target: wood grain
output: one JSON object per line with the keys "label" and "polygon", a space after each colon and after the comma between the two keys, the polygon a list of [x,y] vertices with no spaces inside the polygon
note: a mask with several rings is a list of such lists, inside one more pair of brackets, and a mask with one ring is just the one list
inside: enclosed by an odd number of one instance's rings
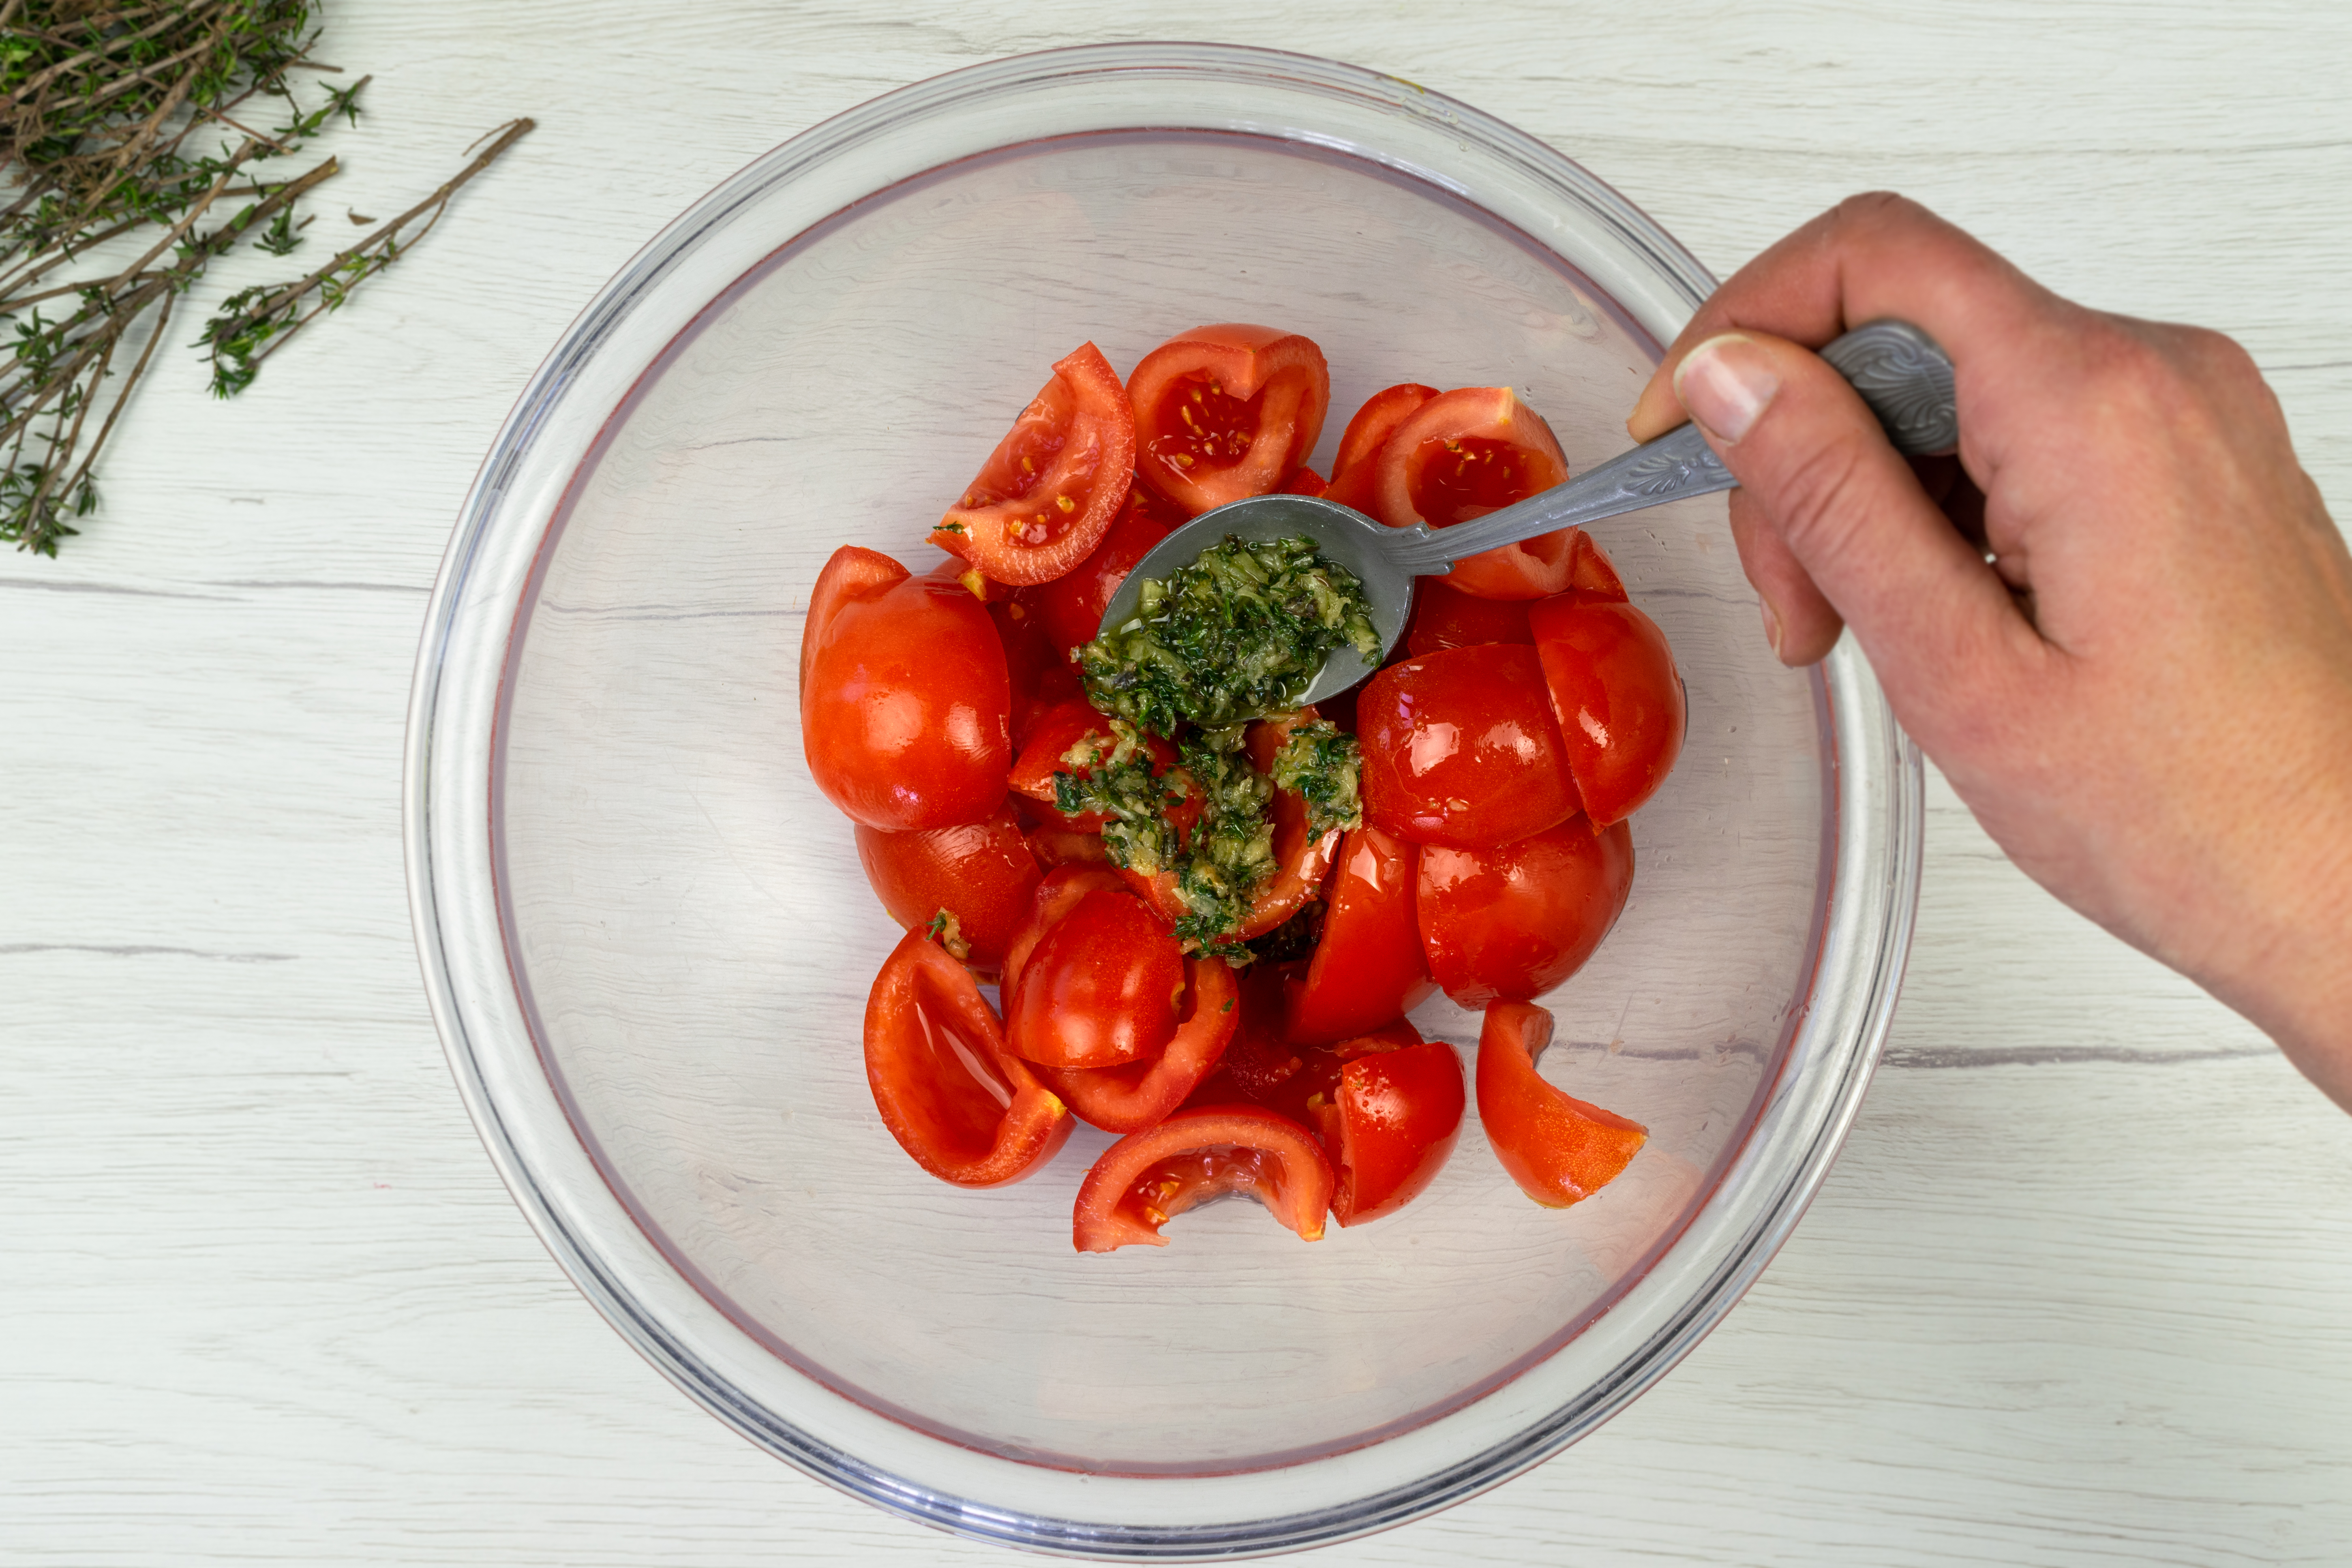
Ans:
{"label": "wood grain", "polygon": [[[2240,335],[2268,371],[2335,514],[2352,515],[2352,11],[2301,4],[1999,0],[1930,16],[1897,4],[1375,4],[898,6],[696,3],[659,16],[614,0],[342,3],[320,52],[378,78],[324,210],[383,214],[446,176],[478,133],[521,111],[542,128],[464,195],[431,241],[227,405],[209,403],[187,357],[163,357],[105,469],[107,511],[59,562],[0,559],[0,770],[10,801],[0,897],[0,1540],[10,1563],[973,1563],[998,1554],[898,1523],[785,1470],[707,1418],[626,1352],[551,1266],[495,1179],[453,1094],[419,991],[402,885],[397,795],[401,725],[419,614],[460,497],[513,397],[582,302],[683,204],[777,140],[896,84],[1007,53],[1119,36],[1223,37],[1339,56],[1450,92],[1561,146],[1647,208],[1720,273],[1843,194],[1892,185],[1930,201],[2064,291],[2108,307],[2203,321]],[[2332,1563],[2352,1536],[2352,1128],[2227,1011],[2064,911],[2014,872],[1938,785],[1917,944],[1886,1061],[1838,1167],[1802,1227],[1740,1310],[1658,1389],[1561,1459],[1434,1520],[1308,1558],[1336,1563]]]}

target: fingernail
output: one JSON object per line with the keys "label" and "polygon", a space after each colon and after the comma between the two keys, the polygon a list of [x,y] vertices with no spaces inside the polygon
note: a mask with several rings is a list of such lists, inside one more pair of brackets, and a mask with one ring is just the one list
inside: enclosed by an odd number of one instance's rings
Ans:
{"label": "fingernail", "polygon": [[1780,619],[1769,600],[1761,600],[1761,610],[1764,630],[1769,643],[1777,658],[1780,653],[1782,630]]}
{"label": "fingernail", "polygon": [[1730,443],[1743,438],[1776,395],[1780,384],[1763,352],[1741,333],[1726,333],[1703,341],[1678,365],[1674,383],[1676,395],[1689,414],[1706,432]]}

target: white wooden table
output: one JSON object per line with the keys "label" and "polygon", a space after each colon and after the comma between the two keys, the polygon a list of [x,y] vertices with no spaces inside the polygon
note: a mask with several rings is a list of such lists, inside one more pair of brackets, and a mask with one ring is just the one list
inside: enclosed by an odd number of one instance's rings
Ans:
{"label": "white wooden table", "polygon": [[[228,405],[207,401],[192,355],[165,353],[105,468],[107,511],[58,562],[0,556],[0,1553],[8,1563],[977,1563],[998,1554],[885,1518],[772,1462],[692,1406],[621,1344],[551,1265],[495,1179],[451,1087],[421,995],[402,884],[397,788],[404,699],[425,595],[474,467],[529,374],[592,292],[686,202],[777,140],[900,82],[1006,53],[1125,36],[1219,37],[1335,55],[1451,92],[1555,142],[1643,204],[1720,273],[1843,193],[1889,185],[1926,199],[2078,298],[2235,332],[2267,371],[2337,518],[2352,501],[2352,9],[2289,0],[1984,0],[1930,21],[1891,1],[1444,6],[1343,0],[926,5],[595,0],[334,0],[321,56],[378,77],[320,226],[397,209],[454,170],[467,142],[516,112],[542,128],[464,197],[438,235]],[[1884,1068],[1814,1211],[1745,1304],[1679,1371],[1596,1436],[1523,1479],[1436,1519],[1318,1555],[1325,1563],[2352,1563],[2352,1129],[2247,1024],[2065,911],[2009,868],[1937,781],[1917,942]],[[274,274],[223,268],[212,292]]]}

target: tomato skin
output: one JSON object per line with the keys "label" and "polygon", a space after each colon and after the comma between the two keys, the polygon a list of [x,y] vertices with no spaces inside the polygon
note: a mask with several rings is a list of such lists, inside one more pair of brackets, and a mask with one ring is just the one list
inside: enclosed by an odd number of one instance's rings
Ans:
{"label": "tomato skin", "polygon": [[1140,484],[1134,484],[1100,544],[1069,573],[1023,593],[1027,609],[1066,664],[1070,651],[1094,639],[1109,602],[1136,563],[1187,517],[1181,510]]}
{"label": "tomato skin", "polygon": [[829,800],[858,824],[891,831],[931,829],[983,820],[1001,805],[1010,761],[1010,680],[1004,653],[987,610],[974,596],[951,582],[904,574],[885,584],[880,564],[898,565],[873,552],[845,546],[828,562],[814,589],[802,651],[801,715],[805,755],[814,780]]}
{"label": "tomato skin", "polygon": [[869,1086],[886,1127],[906,1152],[932,1175],[959,1186],[991,1187],[1019,1181],[1047,1163],[1066,1140],[1074,1123],[1061,1101],[1041,1085],[1028,1065],[1004,1052],[999,1020],[966,969],[919,931],[907,934],[886,962],[870,992],[864,1028],[864,1054]]}
{"label": "tomato skin", "polygon": [[1329,373],[1320,348],[1303,336],[1246,322],[1206,325],[1175,336],[1148,353],[1128,379],[1137,437],[1135,468],[1143,482],[1192,517],[1234,500],[1274,491],[1316,446],[1329,401]]}
{"label": "tomato skin", "polygon": [[1148,1131],[1129,1135],[1105,1151],[1087,1175],[1073,1208],[1073,1240],[1079,1252],[1107,1252],[1127,1245],[1167,1245],[1160,1230],[1166,1221],[1213,1198],[1241,1191],[1257,1198],[1278,1221],[1307,1241],[1320,1239],[1334,1185],[1332,1168],[1310,1132],[1274,1111],[1253,1106],[1220,1106],[1181,1110]]}
{"label": "tomato skin", "polygon": [[1184,989],[1183,955],[1171,930],[1134,896],[1123,890],[1087,891],[1045,931],[1016,970],[1005,1015],[1005,1048],[1030,1062],[1055,1068],[1108,1068],[1153,1056],[1164,1047],[1175,1030],[1178,1000]]}
{"label": "tomato skin", "polygon": [[1124,884],[1108,865],[1079,862],[1064,864],[1047,871],[1033,893],[1029,910],[1010,938],[1001,967],[1001,992],[1009,1003],[1027,959],[1047,931],[1090,892],[1100,890],[1124,891]]}
{"label": "tomato skin", "polygon": [[1477,850],[1427,847],[1421,857],[1416,902],[1420,926],[1431,973],[1451,998],[1464,1007],[1480,1007],[1497,999],[1526,1000],[1550,990],[1582,965],[1612,929],[1626,900],[1635,868],[1630,830],[1622,823],[1596,831],[1588,818],[1579,816],[1552,828],[1502,846]]}
{"label": "tomato skin", "polygon": [[1441,1040],[1359,1056],[1341,1068],[1333,1107],[1338,1131],[1333,1215],[1344,1228],[1396,1212],[1423,1192],[1449,1158],[1458,1141],[1466,1098],[1460,1058],[1453,1047]]}
{"label": "tomato skin", "polygon": [[[1370,481],[1372,515],[1393,528],[1423,521],[1440,529],[1474,519],[1566,481],[1567,463],[1548,424],[1518,402],[1510,387],[1459,388],[1431,398],[1397,426],[1381,447]],[[1525,542],[1480,552],[1454,564],[1446,580],[1463,593],[1494,599],[1535,599],[1568,589],[1574,566],[1569,530],[1559,530]]]}
{"label": "tomato skin", "polygon": [[[1066,815],[1058,809],[1055,774],[1065,771],[1079,780],[1092,777],[1092,765],[1076,765],[1066,760],[1069,752],[1091,735],[1108,744],[1114,737],[1108,719],[1080,695],[1059,702],[1033,721],[1030,733],[1008,773],[1008,786],[1027,799],[1038,816],[1057,826],[1098,834],[1108,817],[1099,810]],[[1151,754],[1153,776],[1162,776],[1180,761],[1175,746],[1146,731],[1143,742]],[[1202,809],[1191,795],[1169,807],[1166,816],[1186,832]]]}
{"label": "tomato skin", "polygon": [[1051,581],[1076,566],[1098,545],[1125,500],[1136,454],[1134,416],[1119,378],[1091,341],[1054,364],[1052,377],[1019,417],[929,537],[934,544],[969,562],[994,582],[1023,586]]}
{"label": "tomato skin", "polygon": [[1075,865],[1108,867],[1108,850],[1099,834],[1067,828],[1049,823],[1027,828],[1024,837],[1040,868],[1046,871]]}
{"label": "tomato skin", "polygon": [[1566,748],[1568,764],[1589,816],[1602,826],[1621,821],[1647,801],[1666,778],[1679,754],[1687,723],[1686,697],[1664,634],[1645,614],[1628,603],[1591,602],[1573,594],[1538,602],[1528,611],[1538,652]]}
{"label": "tomato skin", "polygon": [[1443,577],[1425,577],[1416,583],[1414,605],[1404,645],[1409,655],[1416,657],[1446,649],[1496,644],[1534,646],[1534,636],[1528,624],[1528,601],[1486,599],[1461,592]]}
{"label": "tomato skin", "polygon": [[1362,754],[1360,785],[1366,821],[1408,841],[1467,847],[1503,844],[1555,825],[1580,809],[1563,744],[1534,648],[1510,645],[1485,645],[1440,651],[1390,666],[1374,675],[1359,694],[1356,717]]}
{"label": "tomato skin", "polygon": [[1419,848],[1369,825],[1349,831],[1340,844],[1326,894],[1327,911],[1322,934],[1303,975],[1286,985],[1285,1036],[1295,1044],[1321,1044],[1357,1037],[1410,1011],[1436,989],[1424,957],[1416,907]]}
{"label": "tomato skin", "polygon": [[1115,1067],[1087,1069],[1039,1067],[1037,1076],[1080,1120],[1107,1131],[1122,1134],[1140,1131],[1158,1124],[1178,1107],[1219,1064],[1238,1024],[1237,986],[1230,967],[1220,959],[1187,959],[1184,964],[1187,995],[1174,1031],[1164,1048],[1154,1057]]}
{"label": "tomato skin", "polygon": [[1344,431],[1332,467],[1332,477],[1326,492],[1327,498],[1368,513],[1373,512],[1376,505],[1376,459],[1391,434],[1412,414],[1438,395],[1436,388],[1417,384],[1400,384],[1377,392],[1358,409]]}
{"label": "tomato skin", "polygon": [[1497,1001],[1486,1009],[1476,1059],[1475,1093],[1482,1127],[1505,1170],[1527,1195],[1544,1206],[1565,1207],[1589,1196],[1620,1174],[1646,1141],[1645,1127],[1569,1095],[1538,1076],[1535,1062],[1552,1037],[1553,1019],[1548,1011],[1523,1002]]}
{"label": "tomato skin", "polygon": [[1324,495],[1328,489],[1327,481],[1312,468],[1302,464],[1290,474],[1277,489],[1278,493],[1299,495],[1311,498]]}
{"label": "tomato skin", "polygon": [[941,910],[952,915],[969,952],[963,962],[989,973],[1000,966],[1010,940],[1026,914],[1042,873],[1009,804],[979,823],[905,833],[890,833],[859,825],[854,830],[859,858],[873,890],[893,920],[907,931],[925,927]]}
{"label": "tomato skin", "polygon": [[990,601],[988,611],[1006,657],[1010,694],[1010,740],[1016,757],[1038,719],[1058,704],[1082,697],[1082,684],[1077,672],[1051,640],[1032,609],[1016,599]]}

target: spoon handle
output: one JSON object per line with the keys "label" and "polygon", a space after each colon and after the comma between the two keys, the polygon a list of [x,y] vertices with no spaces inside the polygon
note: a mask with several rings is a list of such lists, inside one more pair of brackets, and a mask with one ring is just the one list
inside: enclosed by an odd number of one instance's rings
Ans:
{"label": "spoon handle", "polygon": [[[1440,531],[1422,523],[1405,531],[1390,552],[1399,566],[1416,574],[1442,573],[1467,555],[1526,540],[1562,527],[1582,524],[1676,500],[1729,489],[1738,484],[1694,425],[1686,425],[1595,467],[1575,479],[1475,520]],[[1924,331],[1906,322],[1884,319],[1850,331],[1821,350],[1820,354],[1845,376],[1880,419],[1897,452],[1924,455],[1953,451],[1958,433],[1952,365],[1948,356]]]}

